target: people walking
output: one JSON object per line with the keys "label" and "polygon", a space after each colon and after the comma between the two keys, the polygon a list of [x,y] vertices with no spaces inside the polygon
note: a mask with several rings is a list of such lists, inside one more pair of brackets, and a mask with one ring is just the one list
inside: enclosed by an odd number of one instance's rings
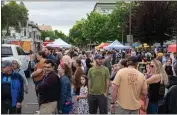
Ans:
{"label": "people walking", "polygon": [[57,109],[57,103],[59,99],[60,93],[60,83],[59,78],[57,74],[56,72],[55,74],[55,63],[51,60],[45,60],[44,70],[45,74],[44,72],[44,77],[42,81],[37,87],[36,89],[39,94],[39,100],[40,110],[40,114],[52,114],[56,113]]}
{"label": "people walking", "polygon": [[[12,61],[12,65],[14,72],[16,72],[20,74],[22,76],[24,84],[24,91],[27,95],[28,91],[28,82],[26,76],[24,72],[20,67],[20,62],[16,60],[14,60]],[[21,107],[17,109],[17,114],[21,114]]]}
{"label": "people walking", "polygon": [[58,108],[59,112],[61,112],[63,114],[69,114],[72,109],[72,103],[71,88],[71,79],[72,73],[71,69],[68,65],[64,63],[60,63],[59,67],[58,68],[58,72],[60,76],[61,89],[60,100],[59,98]]}
{"label": "people walking", "polygon": [[44,52],[46,57],[46,59],[50,59],[54,61],[56,64],[56,58],[52,53],[53,48],[48,46],[44,48]]}
{"label": "people walking", "polygon": [[97,54],[94,58],[95,60],[95,65],[91,68],[89,69],[88,74],[88,84],[89,94],[88,98],[89,108],[89,114],[96,114],[97,112],[98,106],[100,114],[107,114],[108,112],[108,107],[107,98],[109,87],[109,83],[110,75],[109,71],[107,67],[103,66],[103,58],[102,56]]}
{"label": "people walking", "polygon": [[79,95],[81,84],[80,80],[82,75],[84,75],[84,72],[82,68],[81,67],[81,62],[82,64],[81,60],[77,59],[76,62],[76,70],[74,74],[75,83],[76,95]]}
{"label": "people walking", "polygon": [[17,109],[21,108],[22,102],[24,98],[24,84],[23,79],[21,75],[17,73],[12,70],[12,62],[7,60],[3,61],[2,60],[1,67],[2,71],[1,76],[1,113],[4,114],[17,114]]}
{"label": "people walking", "polygon": [[124,68],[119,70],[117,74],[112,83],[112,94],[111,111],[115,112],[117,114],[138,114],[141,106],[140,101],[140,96],[146,96],[147,94],[147,85],[145,76],[142,73],[135,69],[137,65],[137,58],[134,56],[130,57],[129,57],[127,61],[128,68]]}
{"label": "people walking", "polygon": [[[44,52],[41,51],[37,53],[36,54],[37,61],[39,61],[35,66],[34,71],[31,75],[31,77],[33,80],[35,87],[35,91],[37,87],[40,83],[41,83],[44,76],[43,77],[44,73],[45,60],[44,57]],[[36,94],[38,98],[38,94],[36,90]]]}
{"label": "people walking", "polygon": [[150,114],[157,114],[160,109],[159,107],[158,109],[158,104],[163,98],[165,94],[165,85],[169,84],[168,83],[168,77],[166,73],[164,68],[163,67],[161,62],[155,59],[153,60],[152,60],[150,65],[151,71],[151,77],[147,79],[147,83],[149,86],[148,93],[149,103],[147,113]]}
{"label": "people walking", "polygon": [[12,65],[14,72],[15,72],[19,73],[22,77],[24,82],[24,90],[27,95],[28,92],[28,82],[26,76],[24,72],[25,71],[21,69],[20,66],[20,62],[16,60],[14,60],[12,61]]}

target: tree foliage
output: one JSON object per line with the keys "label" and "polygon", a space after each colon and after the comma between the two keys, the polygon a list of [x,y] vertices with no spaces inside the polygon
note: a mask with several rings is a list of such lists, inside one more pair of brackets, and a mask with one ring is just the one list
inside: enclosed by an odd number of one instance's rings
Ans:
{"label": "tree foliage", "polygon": [[51,39],[49,40],[54,40],[60,38],[65,41],[68,42],[68,36],[63,33],[62,31],[55,30],[53,31],[41,31],[41,37],[44,42],[45,40],[45,38],[48,37]]}
{"label": "tree foliage", "polygon": [[6,30],[7,33],[5,34],[8,35],[9,33],[9,28],[11,27],[15,28],[15,30],[19,32],[21,31],[21,27],[25,27],[27,23],[28,17],[28,11],[25,7],[18,4],[14,1],[10,1],[9,3],[4,5],[4,6],[1,7],[1,19],[2,17],[1,22],[1,30]]}
{"label": "tree foliage", "polygon": [[158,1],[148,1],[144,2],[139,2],[137,6],[132,10],[132,34],[133,34],[135,39],[144,42],[151,43],[156,42],[163,43],[163,41],[169,40],[172,38],[171,36],[175,35],[177,31],[175,31],[177,28],[177,4],[176,2]]}
{"label": "tree foliage", "polygon": [[133,2],[129,3],[121,1],[119,1],[116,5],[111,14],[107,15],[100,14],[95,12],[90,12],[92,13],[88,14],[86,19],[78,21],[76,23],[70,30],[70,34],[69,34],[72,39],[72,42],[78,45],[81,44],[86,45],[90,41],[95,42],[99,42],[112,41],[116,39],[120,41],[122,40],[122,34],[124,39],[124,42],[126,37],[129,33],[129,22],[130,22],[129,18],[131,14],[131,34],[133,35],[134,41],[138,41],[145,42],[149,44],[151,44],[155,42],[162,42],[171,39],[173,35],[174,36],[177,35],[177,2],[157,1],[153,1]]}
{"label": "tree foliage", "polygon": [[[110,15],[101,14],[96,12],[91,12],[91,13],[87,15],[87,19],[83,19],[79,21],[77,21],[75,25],[70,29],[70,37],[72,37],[72,39],[78,46],[78,44],[82,45],[81,44],[85,45],[91,42],[92,43],[97,42],[101,43],[100,42],[112,41],[116,39],[120,40],[122,38],[120,37],[122,33],[121,34],[122,29],[121,27],[124,21],[128,14],[128,4],[123,2],[117,2],[117,6],[116,7]],[[125,5],[124,6],[124,7],[121,6]]]}
{"label": "tree foliage", "polygon": [[86,42],[85,43],[86,40],[84,36],[83,37],[83,33],[82,29],[85,22],[85,19],[81,19],[80,21],[77,21],[75,25],[70,29],[69,34],[69,38],[71,38],[70,42],[74,45],[81,46],[85,44]]}
{"label": "tree foliage", "polygon": [[69,39],[67,35],[61,31],[55,30],[54,31],[55,37],[54,38],[56,39],[60,38],[67,42],[69,42]]}
{"label": "tree foliage", "polygon": [[83,34],[83,36],[91,41],[96,41],[101,42],[106,40],[107,39],[106,36],[101,36],[103,35],[99,32],[103,29],[107,22],[109,18],[107,15],[100,14],[95,12],[91,12],[91,13],[87,15],[87,19],[84,24],[82,28]]}
{"label": "tree foliage", "polygon": [[109,18],[108,22],[107,22],[105,27],[103,29],[100,34],[102,34],[102,35],[107,37],[107,40],[116,40],[116,39],[120,41],[123,33],[125,39],[125,36],[124,31],[122,34],[123,28],[125,25],[126,27],[125,23],[125,19],[127,19],[129,15],[129,3],[121,2],[117,2],[116,6],[115,8],[109,16]]}
{"label": "tree foliage", "polygon": [[41,37],[44,42],[47,36],[48,37],[52,40],[54,40],[56,38],[54,32],[52,31],[41,31]]}

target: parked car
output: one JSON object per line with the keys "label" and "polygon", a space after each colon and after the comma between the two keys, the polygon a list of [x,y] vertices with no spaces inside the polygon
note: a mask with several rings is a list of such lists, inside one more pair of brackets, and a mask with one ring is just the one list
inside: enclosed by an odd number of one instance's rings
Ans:
{"label": "parked car", "polygon": [[31,62],[29,56],[27,56],[31,53],[25,53],[24,51],[20,46],[16,45],[6,44],[2,44],[1,49],[1,55],[2,61],[5,60],[12,60],[16,59],[21,61],[21,69],[23,69],[25,71],[26,77],[30,77],[31,71]]}

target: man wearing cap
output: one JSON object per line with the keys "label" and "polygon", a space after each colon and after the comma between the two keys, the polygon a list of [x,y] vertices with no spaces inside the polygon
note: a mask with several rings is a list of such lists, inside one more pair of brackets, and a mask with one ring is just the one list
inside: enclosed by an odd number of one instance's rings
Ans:
{"label": "man wearing cap", "polygon": [[140,103],[140,96],[146,96],[147,94],[147,84],[145,76],[142,73],[135,69],[137,65],[137,58],[133,56],[129,58],[128,59],[128,68],[124,68],[119,70],[112,84],[112,94],[111,110],[115,112],[117,114],[138,114],[141,106]]}
{"label": "man wearing cap", "polygon": [[92,114],[96,114],[97,112],[98,106],[100,114],[107,114],[108,112],[107,96],[109,87],[109,80],[110,76],[109,71],[107,67],[103,66],[103,57],[101,55],[97,55],[94,57],[95,61],[95,65],[91,68],[89,69],[88,74],[88,82],[89,94],[88,98],[89,108],[89,113]]}
{"label": "man wearing cap", "polygon": [[1,66],[2,71],[1,76],[1,100],[2,100],[1,104],[1,108],[2,114],[8,114],[9,111],[9,114],[16,114],[17,108],[20,108],[22,102],[24,98],[24,94],[23,79],[21,75],[17,73],[12,70],[12,62],[5,60],[7,61],[2,61]]}

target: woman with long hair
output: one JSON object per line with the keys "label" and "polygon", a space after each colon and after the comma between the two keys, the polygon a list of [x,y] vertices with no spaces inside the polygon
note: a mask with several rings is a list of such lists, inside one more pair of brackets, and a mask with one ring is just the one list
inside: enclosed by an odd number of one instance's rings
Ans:
{"label": "woman with long hair", "polygon": [[155,59],[153,60],[152,60],[150,65],[151,73],[151,78],[150,76],[147,80],[147,82],[149,86],[148,92],[149,102],[147,113],[150,114],[156,114],[161,110],[158,107],[159,102],[163,99],[165,92],[165,85],[169,84],[168,83],[168,77],[163,66],[161,62]]}
{"label": "woman with long hair", "polygon": [[74,74],[75,83],[75,87],[76,95],[79,95],[81,85],[80,80],[82,75],[84,75],[84,72],[81,66],[82,66],[81,62],[82,64],[81,60],[77,59],[76,62],[76,70]]}
{"label": "woman with long hair", "polygon": [[60,99],[58,105],[59,103],[59,111],[63,112],[61,113],[64,114],[69,114],[70,110],[71,112],[72,107],[72,103],[71,88],[71,81],[72,71],[70,67],[66,64],[64,63],[60,63],[60,65],[58,67],[58,73],[60,77],[61,87]]}

